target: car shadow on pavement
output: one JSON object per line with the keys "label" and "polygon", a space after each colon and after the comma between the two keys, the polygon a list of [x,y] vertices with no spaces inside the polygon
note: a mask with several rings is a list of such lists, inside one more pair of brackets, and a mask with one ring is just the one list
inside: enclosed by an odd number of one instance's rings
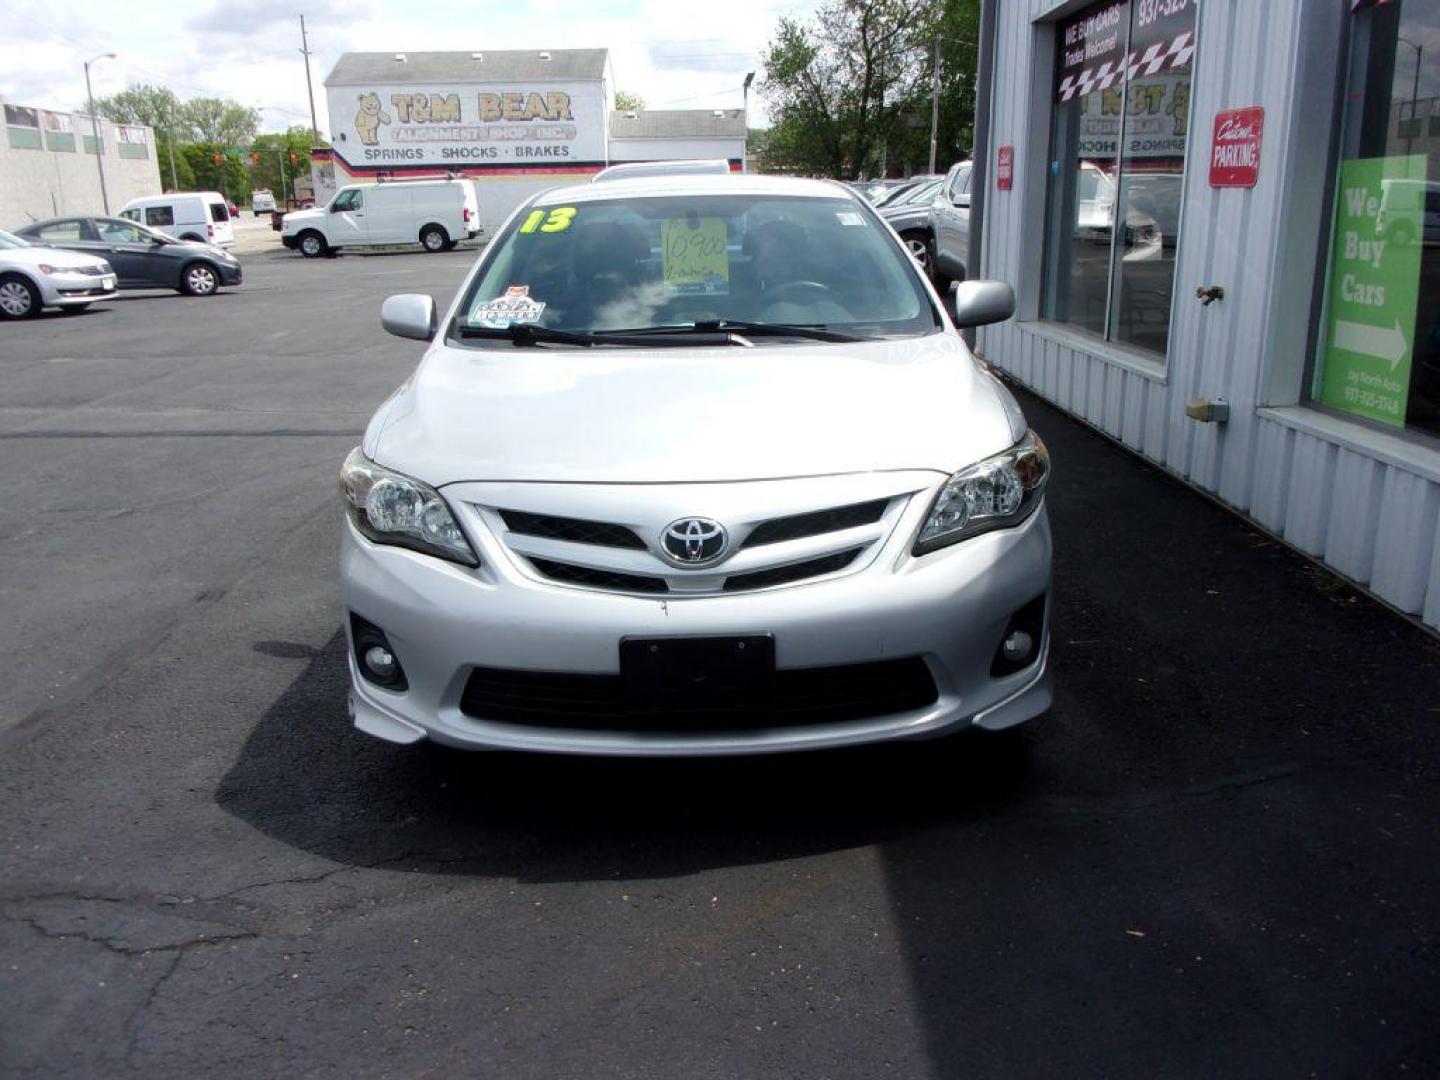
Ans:
{"label": "car shadow on pavement", "polygon": [[[1057,461],[1048,496],[1056,537],[1053,649],[1056,707],[1015,741],[968,738],[766,758],[625,760],[471,753],[386,745],[353,731],[343,709],[348,676],[341,633],[314,654],[280,641],[255,644],[267,655],[309,656],[305,669],[261,718],[216,793],[220,806],[280,843],[343,864],[546,882],[652,879],[791,860],[872,846],[876,857],[832,890],[777,898],[771,928],[799,913],[833,928],[834,941],[798,943],[833,969],[862,971],[864,991],[846,996],[847,1023],[871,1030],[918,1031],[923,1047],[886,1070],[902,1076],[1194,1075],[1370,1075],[1403,1071],[1440,1053],[1433,1014],[1440,879],[1434,824],[1440,817],[1440,652],[1434,640],[1229,514],[1031,398],[1024,404]],[[862,911],[869,866],[883,884],[884,912]],[[846,935],[859,919],[874,950]]]}
{"label": "car shadow on pavement", "polygon": [[[261,719],[216,793],[221,807],[285,844],[349,866],[402,865],[428,870],[544,881],[668,877],[724,866],[771,861],[879,842],[935,822],[1007,812],[1029,789],[1021,745],[1012,738],[973,737],[818,753],[711,759],[631,759],[455,750],[424,743],[405,748],[354,731],[345,712],[347,672],[344,635],[337,633]],[[274,641],[255,645],[268,656],[292,648]]]}

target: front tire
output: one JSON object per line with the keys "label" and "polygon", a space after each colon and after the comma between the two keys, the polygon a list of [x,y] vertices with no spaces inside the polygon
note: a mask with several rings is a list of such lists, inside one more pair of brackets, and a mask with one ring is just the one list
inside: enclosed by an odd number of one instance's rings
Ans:
{"label": "front tire", "polygon": [[419,239],[423,247],[430,253],[437,253],[447,250],[447,246],[450,242],[448,234],[442,226],[432,224],[424,227],[420,232]]}
{"label": "front tire", "polygon": [[929,235],[921,230],[912,230],[901,234],[901,238],[910,254],[914,258],[924,274],[933,277],[934,262],[933,253],[933,244]]}
{"label": "front tire", "polygon": [[218,273],[214,267],[204,262],[190,263],[182,272],[180,292],[192,296],[211,296],[218,290],[220,282]]}
{"label": "front tire", "polygon": [[23,276],[16,274],[0,276],[0,318],[11,319],[20,319],[38,316],[42,306],[42,298],[37,288]]}
{"label": "front tire", "polygon": [[322,235],[312,230],[302,233],[297,239],[297,248],[305,258],[317,258],[326,254],[328,246]]}

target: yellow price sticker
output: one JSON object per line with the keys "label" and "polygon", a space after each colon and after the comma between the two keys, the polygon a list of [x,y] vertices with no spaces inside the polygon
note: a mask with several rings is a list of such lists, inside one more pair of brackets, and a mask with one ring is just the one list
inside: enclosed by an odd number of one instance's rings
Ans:
{"label": "yellow price sticker", "polygon": [[577,212],[576,207],[559,207],[548,211],[537,209],[532,211],[518,231],[523,234],[531,234],[538,230],[543,233],[552,233],[563,232],[569,228]]}
{"label": "yellow price sticker", "polygon": [[661,240],[663,256],[663,276],[665,284],[678,292],[728,293],[729,275],[726,223],[722,218],[690,216],[664,220],[661,224]]}

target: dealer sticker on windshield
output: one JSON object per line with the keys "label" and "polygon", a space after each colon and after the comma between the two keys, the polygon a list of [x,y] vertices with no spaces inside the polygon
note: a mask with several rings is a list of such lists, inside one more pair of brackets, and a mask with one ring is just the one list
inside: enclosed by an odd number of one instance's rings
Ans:
{"label": "dealer sticker on windshield", "polygon": [[528,295],[528,285],[513,285],[507,288],[504,296],[477,304],[471,313],[471,325],[502,330],[513,324],[537,323],[546,306],[545,302],[534,300]]}
{"label": "dealer sticker on windshield", "polygon": [[727,245],[727,228],[724,219],[716,217],[700,217],[693,213],[685,217],[661,221],[661,237],[664,283],[672,294],[724,295],[728,293],[730,272]]}

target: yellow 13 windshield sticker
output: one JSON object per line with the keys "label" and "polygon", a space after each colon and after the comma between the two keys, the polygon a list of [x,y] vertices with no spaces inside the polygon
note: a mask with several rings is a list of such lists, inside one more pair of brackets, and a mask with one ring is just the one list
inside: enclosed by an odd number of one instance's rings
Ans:
{"label": "yellow 13 windshield sticker", "polygon": [[728,294],[729,278],[726,223],[723,218],[691,216],[667,219],[661,223],[661,241],[663,257],[663,279],[669,289],[674,293]]}
{"label": "yellow 13 windshield sticker", "polygon": [[518,230],[522,234],[530,234],[538,231],[542,233],[560,233],[569,228],[577,212],[577,207],[558,207],[548,211],[537,209],[532,211]]}

